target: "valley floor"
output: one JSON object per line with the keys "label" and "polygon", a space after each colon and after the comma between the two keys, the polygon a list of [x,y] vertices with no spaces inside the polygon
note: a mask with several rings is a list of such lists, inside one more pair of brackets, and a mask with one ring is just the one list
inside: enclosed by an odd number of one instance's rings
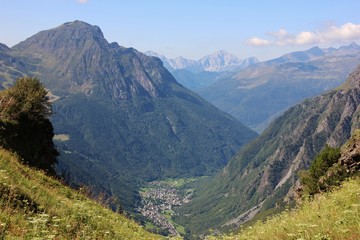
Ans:
{"label": "valley floor", "polygon": [[197,180],[194,178],[186,179],[182,178],[180,179],[169,179],[162,181],[157,181],[149,182],[146,187],[141,189],[140,194],[142,199],[140,208],[137,210],[150,221],[146,225],[148,230],[156,230],[158,228],[163,232],[167,233],[174,236],[185,235],[185,228],[174,222],[172,219],[173,214],[175,214],[173,207],[179,206],[190,201],[192,196],[192,188],[183,188],[185,184],[195,181]]}

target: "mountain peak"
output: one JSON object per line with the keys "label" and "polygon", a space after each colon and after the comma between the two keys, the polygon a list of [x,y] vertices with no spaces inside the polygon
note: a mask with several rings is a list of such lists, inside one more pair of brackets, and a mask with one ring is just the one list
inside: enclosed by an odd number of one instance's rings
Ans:
{"label": "mountain peak", "polygon": [[360,49],[360,45],[359,45],[354,42],[350,43],[349,45],[340,47],[340,49],[343,48],[341,49],[353,50],[351,49],[356,49],[356,50]]}
{"label": "mountain peak", "polygon": [[[99,27],[80,21],[76,21],[66,23],[49,30],[42,31],[36,34],[15,46],[14,49],[41,60],[44,66],[47,70],[46,75],[47,83],[58,90],[62,92],[66,91],[86,93],[88,95],[97,94],[118,99],[126,99],[140,95],[159,96],[166,93],[163,89],[168,84],[176,82],[170,74],[163,69],[160,62],[155,59],[148,57],[132,48],[121,47],[116,43],[110,43],[105,39],[103,34]],[[56,76],[62,76],[59,80]]]}
{"label": "mountain peak", "polygon": [[95,35],[98,35],[104,38],[104,36],[100,28],[96,25],[92,25],[88,23],[78,20],[74,20],[76,21],[65,23],[54,29],[60,29],[65,30],[66,28],[69,29],[73,29],[77,31],[87,31],[91,32]]}
{"label": "mountain peak", "polygon": [[225,50],[221,49],[216,52],[212,54],[208,55],[209,56],[230,56],[234,58],[238,58],[236,56]]}
{"label": "mountain peak", "polygon": [[14,46],[15,49],[20,50],[31,50],[32,53],[36,53],[38,57],[42,58],[49,52],[55,52],[64,55],[68,54],[72,55],[74,54],[73,50],[83,47],[91,48],[95,44],[104,46],[108,44],[101,30],[98,26],[88,24],[88,23],[77,20],[76,21],[70,22],[65,23],[55,28],[43,31],[40,32]]}
{"label": "mountain peak", "polygon": [[349,44],[349,47],[359,47],[359,45],[354,42],[353,42]]}

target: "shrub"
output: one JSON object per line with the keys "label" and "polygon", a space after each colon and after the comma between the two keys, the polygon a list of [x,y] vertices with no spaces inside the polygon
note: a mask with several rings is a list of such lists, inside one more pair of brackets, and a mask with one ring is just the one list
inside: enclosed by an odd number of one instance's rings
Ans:
{"label": "shrub", "polygon": [[319,182],[320,178],[324,175],[333,164],[337,163],[340,156],[340,148],[333,148],[327,145],[326,145],[324,149],[315,157],[310,166],[309,170],[299,172],[301,182],[303,186],[304,191],[306,194],[313,195],[321,190],[326,190],[321,188]]}

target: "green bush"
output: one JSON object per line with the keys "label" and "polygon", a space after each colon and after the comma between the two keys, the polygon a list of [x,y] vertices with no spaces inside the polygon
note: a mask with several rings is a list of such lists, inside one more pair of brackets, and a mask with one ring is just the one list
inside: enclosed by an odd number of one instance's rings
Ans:
{"label": "green bush", "polygon": [[325,174],[333,164],[337,163],[340,156],[340,148],[333,148],[327,145],[326,145],[324,149],[315,157],[310,166],[309,170],[299,172],[301,182],[303,186],[304,193],[311,195],[313,195],[321,190],[326,190],[321,188],[319,181],[321,177],[325,175]]}

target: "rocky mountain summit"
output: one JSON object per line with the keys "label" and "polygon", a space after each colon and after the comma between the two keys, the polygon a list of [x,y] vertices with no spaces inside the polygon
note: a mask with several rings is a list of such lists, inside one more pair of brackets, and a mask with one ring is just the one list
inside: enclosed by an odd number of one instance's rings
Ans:
{"label": "rocky mountain summit", "polygon": [[[41,59],[44,78],[49,86],[56,88],[57,91],[70,92],[72,93],[79,92],[90,94],[100,94],[104,97],[111,97],[114,99],[128,99],[132,96],[143,95],[156,97],[166,93],[166,87],[170,84],[175,82],[174,78],[168,77],[169,73],[163,69],[161,62],[150,58],[132,48],[128,49],[120,46],[116,43],[109,44],[104,37],[99,27],[78,21],[74,21],[50,30],[43,31],[16,45],[14,49],[29,55],[32,57]],[[127,66],[120,66],[119,63],[128,62]],[[165,77],[168,81],[164,81]]]}

